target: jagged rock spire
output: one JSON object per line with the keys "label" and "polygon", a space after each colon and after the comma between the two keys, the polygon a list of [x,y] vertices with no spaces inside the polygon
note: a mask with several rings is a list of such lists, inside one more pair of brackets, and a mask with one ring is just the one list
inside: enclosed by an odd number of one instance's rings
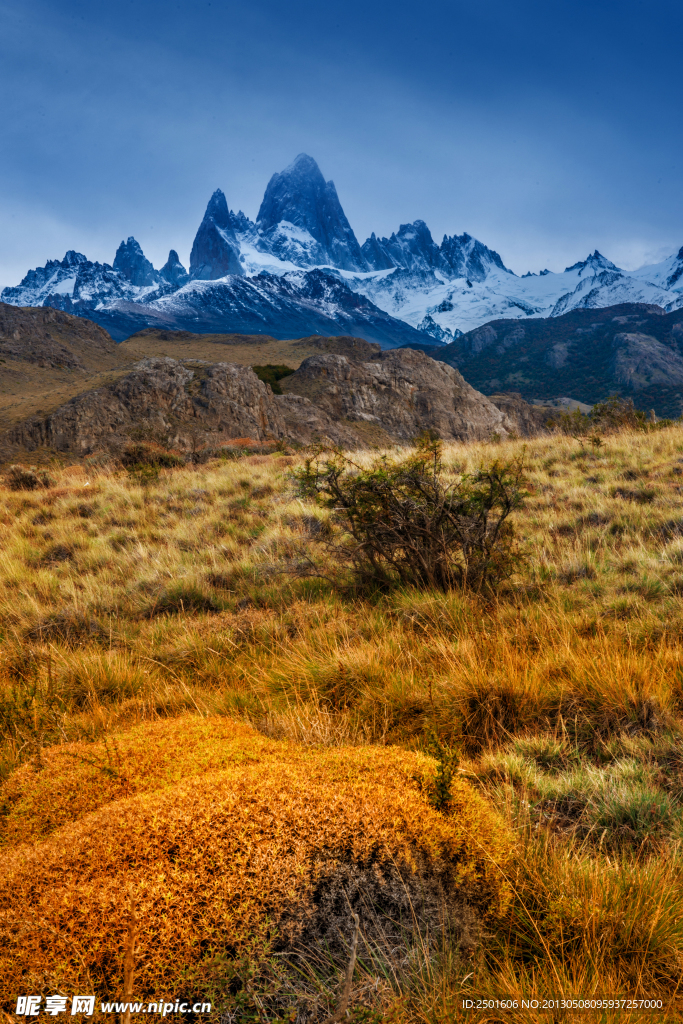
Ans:
{"label": "jagged rock spire", "polygon": [[187,271],[182,264],[179,259],[178,253],[174,250],[170,250],[167,262],[160,271],[160,276],[168,283],[176,287],[180,287],[190,279]]}
{"label": "jagged rock spire", "polygon": [[122,241],[118,249],[114,260],[113,267],[134,286],[141,287],[152,285],[158,281],[158,274],[151,262],[146,259],[140,246],[134,237],[130,236],[126,242]]}
{"label": "jagged rock spire", "polygon": [[[366,271],[368,267],[358,242],[342,208],[333,181],[326,182],[315,160],[306,154],[300,154],[288,168],[271,176],[255,224],[266,241],[275,241],[281,224],[289,224],[306,234],[292,239],[302,251],[306,248],[310,266],[314,263],[328,264],[342,269]],[[277,251],[276,245],[271,245],[271,251]]]}
{"label": "jagged rock spire", "polygon": [[231,274],[241,276],[244,272],[239,260],[239,249],[225,195],[221,190],[217,188],[209,201],[205,214],[194,241],[190,258],[190,278],[201,280],[215,280]]}

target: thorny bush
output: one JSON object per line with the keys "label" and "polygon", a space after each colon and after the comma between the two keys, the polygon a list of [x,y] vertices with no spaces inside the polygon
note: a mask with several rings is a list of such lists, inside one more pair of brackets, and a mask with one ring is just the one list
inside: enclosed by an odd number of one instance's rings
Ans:
{"label": "thorny bush", "polygon": [[669,419],[657,419],[652,411],[648,419],[645,412],[635,408],[632,398],[625,398],[615,394],[593,406],[589,413],[585,414],[578,409],[564,412],[548,421],[548,425],[556,427],[563,433],[578,438],[586,438],[597,448],[601,447],[600,435],[610,434],[620,430],[639,431],[646,432],[671,426],[673,421]]}
{"label": "thorny bush", "polygon": [[24,490],[33,490],[43,487],[48,487],[52,484],[48,473],[43,470],[38,470],[35,466],[27,467],[20,465],[12,465],[8,469],[4,481],[9,490],[15,491]]}
{"label": "thorny bush", "polygon": [[[523,504],[523,456],[509,463],[496,462],[449,482],[445,477],[442,461],[442,441],[426,435],[415,442],[415,450],[408,458],[396,461],[383,454],[366,469],[340,450],[318,447],[297,474],[300,492],[330,509],[342,533],[326,545],[341,573],[332,578],[337,584],[345,582],[357,589],[386,591],[395,585],[447,591],[457,587],[479,591],[490,590],[513,573],[521,561],[509,516]],[[303,574],[324,575],[311,561]]]}

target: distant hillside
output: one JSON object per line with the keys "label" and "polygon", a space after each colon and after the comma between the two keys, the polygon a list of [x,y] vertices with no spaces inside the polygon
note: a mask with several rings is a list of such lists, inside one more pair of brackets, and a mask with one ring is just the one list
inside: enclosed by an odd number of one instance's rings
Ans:
{"label": "distant hillside", "polygon": [[445,347],[419,346],[428,354],[457,368],[471,385],[485,394],[515,390],[527,400],[551,400],[567,396],[590,405],[614,393],[633,398],[638,407],[648,410],[654,408],[658,416],[679,417],[683,412],[683,310],[666,313],[658,306],[628,303],[599,309],[578,309],[554,318],[519,320],[494,320],[464,335]]}

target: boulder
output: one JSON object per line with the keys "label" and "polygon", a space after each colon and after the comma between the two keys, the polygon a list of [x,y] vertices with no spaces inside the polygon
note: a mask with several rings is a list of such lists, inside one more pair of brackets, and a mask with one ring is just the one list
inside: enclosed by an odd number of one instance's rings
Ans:
{"label": "boulder", "polygon": [[334,421],[362,436],[367,425],[379,427],[392,441],[408,441],[426,429],[435,430],[443,440],[483,440],[497,434],[503,438],[511,433],[524,434],[529,432],[518,413],[501,409],[486,397],[473,389],[454,368],[434,360],[417,350],[399,349],[375,353],[367,362],[335,354],[322,354],[306,358],[296,372],[282,381],[281,386],[286,395],[307,398]]}
{"label": "boulder", "polygon": [[506,392],[487,396],[489,401],[497,407],[506,418],[506,429],[511,433],[523,437],[531,437],[543,432],[551,415],[552,410],[547,407],[539,405],[532,405],[526,402],[518,392]]}

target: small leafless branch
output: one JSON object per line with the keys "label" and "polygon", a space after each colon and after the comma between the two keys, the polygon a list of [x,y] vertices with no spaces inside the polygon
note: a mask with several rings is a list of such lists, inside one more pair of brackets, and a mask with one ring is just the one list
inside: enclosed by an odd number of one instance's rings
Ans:
{"label": "small leafless branch", "polygon": [[356,961],[359,936],[360,932],[360,925],[359,916],[353,912],[352,917],[354,924],[354,930],[351,945],[349,961],[347,965],[340,1001],[335,1013],[324,1022],[324,1024],[339,1024],[346,1014],[352,991],[352,984]]}

